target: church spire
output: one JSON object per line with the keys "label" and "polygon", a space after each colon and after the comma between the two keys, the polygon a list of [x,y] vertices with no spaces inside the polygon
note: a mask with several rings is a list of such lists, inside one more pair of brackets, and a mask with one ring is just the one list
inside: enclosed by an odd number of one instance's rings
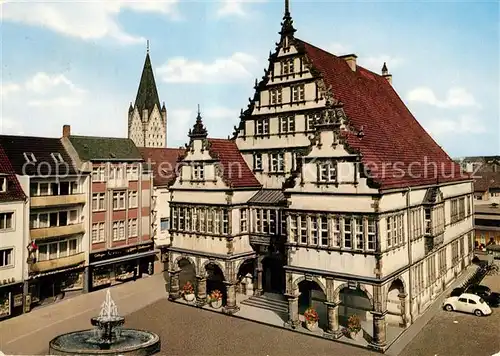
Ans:
{"label": "church spire", "polygon": [[293,22],[290,11],[289,0],[285,0],[285,10],[282,25],[281,31],[278,33],[281,35],[282,39],[285,37],[290,36],[288,37],[293,37],[296,30],[293,26]]}
{"label": "church spire", "polygon": [[147,51],[144,65],[140,81],[134,106],[140,111],[147,109],[151,113],[156,103],[159,111],[161,107],[156,85],[152,66],[149,51],[149,41],[147,41]]}
{"label": "church spire", "polygon": [[194,124],[193,128],[189,130],[189,134],[187,135],[192,139],[190,140],[197,139],[203,139],[207,138],[208,133],[202,121],[202,119],[200,110],[200,106],[198,103],[198,113],[195,124]]}

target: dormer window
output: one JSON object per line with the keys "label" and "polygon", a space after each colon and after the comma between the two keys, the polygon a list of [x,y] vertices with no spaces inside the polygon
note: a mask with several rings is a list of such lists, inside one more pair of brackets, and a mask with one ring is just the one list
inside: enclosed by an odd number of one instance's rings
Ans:
{"label": "dormer window", "polygon": [[295,102],[304,101],[305,99],[305,88],[304,84],[300,84],[302,85],[296,85],[292,87],[292,101]]}
{"label": "dormer window", "polygon": [[324,183],[332,183],[336,182],[337,178],[337,167],[336,163],[330,162],[326,163],[322,163],[318,165],[318,181]]}
{"label": "dormer window", "polygon": [[37,162],[37,161],[33,153],[31,152],[24,152],[23,154],[25,159],[27,163],[33,163]]}
{"label": "dormer window", "polygon": [[5,177],[0,177],[0,192],[6,192],[7,190],[7,178]]}
{"label": "dormer window", "polygon": [[294,60],[292,59],[287,59],[289,60],[285,60],[282,65],[283,70],[283,74],[285,75],[294,73]]}
{"label": "dormer window", "polygon": [[274,89],[270,90],[270,104],[272,105],[281,104],[282,102],[282,92],[281,88],[276,88],[278,89]]}
{"label": "dormer window", "polygon": [[52,158],[53,158],[56,163],[64,163],[64,160],[60,153],[51,153]]}
{"label": "dormer window", "polygon": [[203,180],[204,178],[204,168],[202,164],[195,164],[193,167],[193,176],[194,180]]}
{"label": "dormer window", "polygon": [[318,113],[313,113],[315,114],[310,114],[306,116],[306,131],[313,131],[315,128],[315,126],[318,121],[320,117],[320,114]]}

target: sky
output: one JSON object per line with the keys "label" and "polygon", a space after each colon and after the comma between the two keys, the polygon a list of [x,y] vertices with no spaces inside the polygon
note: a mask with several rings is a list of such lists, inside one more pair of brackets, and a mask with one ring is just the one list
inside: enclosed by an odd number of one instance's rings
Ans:
{"label": "sky", "polygon": [[[60,137],[63,124],[71,124],[72,134],[126,137],[128,109],[136,94],[149,40],[151,57],[160,98],[167,106],[167,142],[169,147],[178,147],[187,142],[187,132],[195,121],[198,103],[210,137],[228,137],[238,123],[240,109],[246,109],[249,97],[253,97],[255,78],[261,78],[267,65],[269,51],[274,50],[283,14],[284,0],[157,1],[143,0],[139,2],[114,0],[84,1],[18,1],[0,1],[1,34],[0,133]],[[500,154],[500,6],[498,1],[302,1],[290,0],[290,6],[297,37],[338,55],[355,53],[359,64],[377,73],[386,61],[396,91],[420,123],[452,157]]]}

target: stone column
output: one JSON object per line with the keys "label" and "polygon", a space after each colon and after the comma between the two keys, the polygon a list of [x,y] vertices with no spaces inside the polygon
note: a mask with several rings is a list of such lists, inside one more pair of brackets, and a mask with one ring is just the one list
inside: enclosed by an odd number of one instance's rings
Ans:
{"label": "stone column", "polygon": [[84,269],[82,277],[82,288],[83,293],[87,293],[90,291],[89,288],[89,284],[90,266],[86,266]]}
{"label": "stone column", "polygon": [[285,295],[288,299],[288,319],[287,323],[286,321],[284,326],[288,328],[294,329],[300,325],[298,306],[298,295]]}
{"label": "stone column", "polygon": [[386,325],[385,316],[386,312],[381,313],[377,312],[372,312],[373,320],[373,338],[370,347],[371,347],[378,351],[385,351],[386,345]]}
{"label": "stone column", "polygon": [[338,313],[339,303],[331,302],[324,302],[327,307],[327,328],[324,334],[325,337],[332,339],[336,339],[342,336],[342,331],[339,326],[338,317]]}
{"label": "stone column", "polygon": [[207,300],[207,281],[205,276],[197,276],[197,302],[197,306],[201,307],[202,306],[206,304]]}
{"label": "stone column", "polygon": [[170,279],[170,284],[169,299],[171,300],[175,300],[179,298],[180,298],[179,276],[180,271],[169,271]]}
{"label": "stone column", "polygon": [[26,313],[30,311],[31,305],[31,297],[32,296],[28,297],[29,293],[29,281],[27,280],[26,279],[23,283],[23,313]]}
{"label": "stone column", "polygon": [[254,293],[255,296],[259,296],[263,294],[263,271],[262,262],[260,258],[257,258],[256,275],[256,279],[257,285],[255,290]]}
{"label": "stone column", "polygon": [[240,310],[239,309],[236,302],[236,288],[235,283],[225,282],[226,284],[226,293],[227,297],[226,304],[223,309],[223,312],[230,315],[235,313]]}
{"label": "stone column", "polygon": [[406,300],[407,294],[403,293],[400,293],[398,296],[400,301],[401,315],[402,317],[401,326],[406,328],[407,326],[406,304]]}

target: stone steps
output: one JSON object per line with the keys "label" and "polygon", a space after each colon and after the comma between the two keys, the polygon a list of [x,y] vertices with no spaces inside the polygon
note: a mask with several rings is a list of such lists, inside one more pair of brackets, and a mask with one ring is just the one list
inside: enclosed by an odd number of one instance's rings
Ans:
{"label": "stone steps", "polygon": [[241,304],[259,308],[282,313],[288,313],[288,302],[283,299],[277,299],[276,297],[272,297],[264,295],[260,296],[253,296],[241,302]]}

